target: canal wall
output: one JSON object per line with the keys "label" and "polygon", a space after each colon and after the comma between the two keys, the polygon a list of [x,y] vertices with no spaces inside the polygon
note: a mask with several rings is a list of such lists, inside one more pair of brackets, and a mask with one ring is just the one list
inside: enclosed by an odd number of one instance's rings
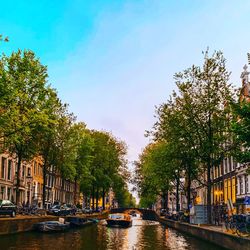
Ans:
{"label": "canal wall", "polygon": [[250,248],[250,239],[240,237],[226,233],[195,225],[191,225],[187,223],[184,223],[167,219],[163,218],[159,218],[159,222],[170,227],[182,232],[189,234],[196,237],[210,242],[211,243],[218,245],[225,248],[234,250],[236,249],[245,250],[249,250]]}
{"label": "canal wall", "polygon": [[52,216],[21,216],[23,217],[9,218],[1,218],[0,221],[0,235],[12,234],[21,232],[30,231],[33,229],[33,224],[46,221],[54,220],[58,220],[58,217]]}
{"label": "canal wall", "polygon": [[[48,215],[46,216],[23,216],[12,218],[7,217],[5,218],[0,218],[0,235],[2,235],[13,234],[22,232],[31,231],[33,230],[33,225],[40,222],[49,221],[58,221],[59,217],[59,216]],[[81,215],[77,215],[77,217],[90,218],[100,219],[104,219],[108,217],[108,212],[104,212],[100,214]],[[61,216],[61,217],[66,218],[66,217]]]}

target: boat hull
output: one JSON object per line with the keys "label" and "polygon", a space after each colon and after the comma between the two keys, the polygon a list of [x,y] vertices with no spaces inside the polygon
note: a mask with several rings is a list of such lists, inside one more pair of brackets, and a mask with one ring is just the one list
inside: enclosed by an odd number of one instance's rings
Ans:
{"label": "boat hull", "polygon": [[108,219],[107,222],[107,226],[110,227],[119,227],[124,228],[132,226],[132,221],[124,220],[114,220]]}
{"label": "boat hull", "polygon": [[70,226],[73,227],[83,227],[94,224],[94,222],[92,221],[70,221]]}
{"label": "boat hull", "polygon": [[34,225],[34,229],[37,231],[44,232],[60,232],[68,230],[70,227],[69,223],[65,224],[61,223],[59,223],[56,221],[52,221],[50,222],[44,222],[38,223]]}

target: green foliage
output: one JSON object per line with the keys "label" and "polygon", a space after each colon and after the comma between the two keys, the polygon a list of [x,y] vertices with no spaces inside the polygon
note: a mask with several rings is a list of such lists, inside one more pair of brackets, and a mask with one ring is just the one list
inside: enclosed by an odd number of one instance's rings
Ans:
{"label": "green foliage", "polygon": [[135,162],[136,170],[136,175],[134,181],[137,187],[139,195],[143,202],[147,205],[146,207],[150,206],[156,201],[157,197],[161,195],[167,191],[171,189],[171,181],[174,180],[175,176],[176,163],[173,159],[171,155],[171,149],[167,143],[160,141],[155,143],[149,144],[144,150],[140,156],[139,161]]}
{"label": "green foliage", "polygon": [[[178,88],[178,92],[174,92],[167,103],[162,104],[157,110],[158,120],[154,126],[153,131],[148,135],[153,135],[154,141],[164,143],[167,149],[163,154],[168,157],[164,161],[169,163],[170,168],[177,169],[179,173],[184,174],[190,185],[190,179],[196,179],[201,182],[198,172],[206,173],[206,183],[202,182],[207,188],[207,205],[211,204],[211,182],[210,171],[213,166],[218,166],[227,155],[231,153],[234,145],[230,139],[232,135],[230,127],[230,123],[233,117],[231,111],[229,103],[234,99],[234,90],[228,82],[230,74],[226,69],[225,62],[222,52],[215,52],[210,56],[207,50],[204,54],[204,62],[202,66],[193,66],[179,73],[175,74],[175,80]],[[154,178],[147,173],[148,183],[152,184],[151,190],[159,190],[160,179]],[[154,169],[153,164],[149,162],[142,165],[149,165],[150,169]],[[159,157],[152,160],[159,163]],[[152,171],[153,175],[156,172]]]}
{"label": "green foliage", "polygon": [[115,193],[115,197],[120,207],[136,207],[136,203],[135,199],[129,191],[126,183],[122,177],[121,175],[116,175],[114,181],[115,184],[112,189]]}
{"label": "green foliage", "polygon": [[[109,191],[110,188],[113,188],[117,199],[120,205],[123,204],[128,204],[128,199],[130,203],[131,198],[128,192],[126,185],[126,181],[128,180],[129,176],[127,169],[127,162],[125,158],[126,152],[126,147],[125,143],[115,138],[112,134],[105,132],[92,130],[89,134],[91,136],[87,139],[90,144],[89,148],[86,147],[86,143],[83,149],[88,151],[89,158],[88,164],[85,164],[86,167],[80,183],[81,183],[81,189],[84,194],[87,195],[91,194],[91,196],[96,195],[103,194]],[[83,152],[79,154],[79,158],[84,157]]]}
{"label": "green foliage", "polygon": [[0,83],[1,87],[0,100],[0,113],[1,111],[0,122],[1,132],[3,144],[1,145],[3,150],[7,150],[15,156],[16,156],[18,161],[17,176],[17,203],[19,199],[20,169],[22,160],[30,160],[38,151],[37,140],[39,136],[41,128],[48,122],[48,117],[45,103],[49,97],[49,90],[47,84],[47,68],[41,64],[32,51],[23,51],[25,52],[19,51],[15,53],[14,52],[8,57],[3,55],[0,62]]}
{"label": "green foliage", "polygon": [[1,33],[0,35],[0,42],[3,42],[1,41],[5,42],[9,42],[9,38],[8,37],[4,37]]}
{"label": "green foliage", "polygon": [[234,121],[232,123],[232,128],[236,136],[235,137],[235,141],[237,142],[236,155],[237,161],[244,164],[248,164],[250,161],[250,109],[250,103],[245,101],[239,101],[238,103],[234,103],[232,106],[234,111],[235,117]]}
{"label": "green foliage", "polygon": [[[36,156],[41,156],[43,163],[43,180],[46,184],[46,177],[51,166],[65,179],[78,182],[83,193],[89,195],[94,188],[98,195],[101,189],[103,195],[112,187],[116,187],[116,181],[119,180],[119,189],[117,189],[117,196],[123,197],[123,204],[132,204],[133,200],[126,186],[126,182],[129,178],[129,173],[127,169],[126,152],[126,146],[124,142],[117,140],[114,136],[109,133],[96,131],[89,131],[84,123],[76,123],[76,117],[68,111],[68,105],[61,102],[57,95],[56,91],[47,84],[47,68],[41,64],[39,60],[32,51],[20,51],[14,52],[8,57],[4,55],[0,58],[0,151],[7,151],[17,158],[18,162],[17,175],[17,203],[19,200],[19,191],[21,171],[21,162],[31,160]],[[45,205],[45,184],[43,187],[43,202]],[[0,35],[0,41],[9,40]]]}

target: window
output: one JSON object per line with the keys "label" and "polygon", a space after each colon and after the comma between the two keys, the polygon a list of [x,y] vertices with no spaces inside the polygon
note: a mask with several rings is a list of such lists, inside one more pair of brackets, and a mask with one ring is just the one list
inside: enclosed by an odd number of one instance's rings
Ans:
{"label": "window", "polygon": [[8,160],[8,177],[7,175],[8,180],[11,180],[12,176],[11,171],[12,173],[12,160]]}
{"label": "window", "polygon": [[224,162],[224,172],[226,175],[227,171],[227,159],[225,157]]}
{"label": "window", "polygon": [[228,198],[227,185],[227,180],[224,180],[224,201],[227,202]]}
{"label": "window", "polygon": [[229,157],[228,160],[228,172],[231,172],[232,169],[231,164],[231,157]]}
{"label": "window", "polygon": [[243,194],[243,177],[239,177],[240,183],[240,194]]}
{"label": "window", "polygon": [[231,180],[229,177],[228,182],[228,199],[232,199],[231,186]]}
{"label": "window", "polygon": [[28,168],[28,174],[26,175],[31,176],[31,170],[32,169]]}
{"label": "window", "polygon": [[15,175],[17,175],[17,173],[18,165],[16,161],[15,168]]}
{"label": "window", "polygon": [[5,176],[6,162],[7,159],[3,157],[2,156],[1,169],[1,178],[3,178],[4,180]]}
{"label": "window", "polygon": [[36,161],[34,161],[34,175],[36,175],[37,171],[36,169],[37,165]]}
{"label": "window", "polygon": [[43,170],[42,172],[43,169],[41,164],[38,165],[39,171],[39,175],[43,175]]}
{"label": "window", "polygon": [[244,193],[248,193],[249,192],[248,183],[248,176],[245,176],[245,186],[246,192]]}
{"label": "window", "polygon": [[5,199],[5,187],[2,186],[1,189],[1,194],[0,195],[1,199]]}
{"label": "window", "polygon": [[25,175],[25,166],[22,166],[22,177],[26,176]]}
{"label": "window", "polygon": [[223,174],[223,162],[220,166],[220,176],[224,175]]}
{"label": "window", "polygon": [[7,191],[7,199],[10,200],[11,200],[11,188],[8,188]]}
{"label": "window", "polygon": [[233,163],[233,168],[236,169],[237,167],[237,162],[235,160]]}

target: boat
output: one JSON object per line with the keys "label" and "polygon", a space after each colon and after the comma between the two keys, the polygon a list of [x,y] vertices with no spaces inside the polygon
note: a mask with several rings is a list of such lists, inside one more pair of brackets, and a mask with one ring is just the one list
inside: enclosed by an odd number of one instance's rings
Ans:
{"label": "boat", "polygon": [[68,230],[70,227],[70,223],[64,223],[57,221],[45,221],[47,222],[42,222],[34,224],[33,226],[36,231],[45,232],[59,232]]}
{"label": "boat", "polygon": [[137,217],[136,211],[132,210],[132,212],[131,210],[129,214],[133,217]]}
{"label": "boat", "polygon": [[67,222],[69,222],[71,227],[82,227],[93,224],[96,222],[93,220],[88,219],[79,217],[68,217],[67,220]]}
{"label": "boat", "polygon": [[110,214],[107,220],[106,219],[107,223],[107,226],[110,227],[128,227],[132,226],[132,220],[130,215],[128,214],[122,213],[118,213],[116,214]]}

